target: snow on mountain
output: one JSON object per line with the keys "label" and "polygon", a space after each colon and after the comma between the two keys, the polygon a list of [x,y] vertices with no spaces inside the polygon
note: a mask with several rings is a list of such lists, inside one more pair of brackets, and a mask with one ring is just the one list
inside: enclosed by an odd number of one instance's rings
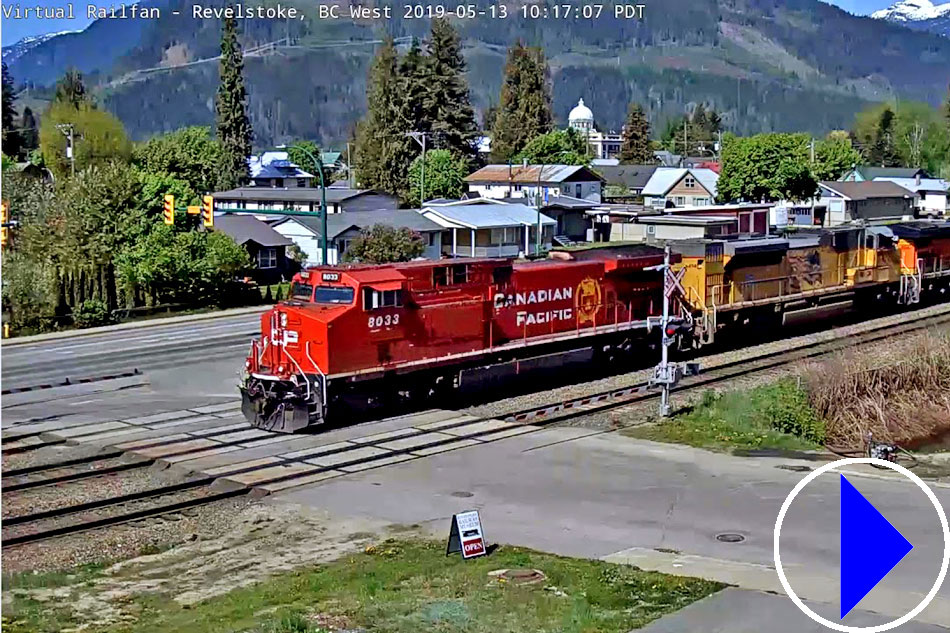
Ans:
{"label": "snow on mountain", "polygon": [[14,44],[2,47],[2,60],[8,64],[16,60],[37,46],[56,37],[66,34],[81,32],[73,30],[65,30],[57,32],[44,34],[36,36],[28,36],[23,38]]}
{"label": "snow on mountain", "polygon": [[890,7],[870,14],[872,18],[884,20],[916,30],[930,32],[950,38],[950,2],[935,5],[931,0],[902,0]]}

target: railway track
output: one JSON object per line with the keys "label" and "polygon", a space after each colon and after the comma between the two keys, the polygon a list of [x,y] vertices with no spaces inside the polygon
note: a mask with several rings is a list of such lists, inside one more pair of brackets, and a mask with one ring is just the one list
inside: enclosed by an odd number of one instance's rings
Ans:
{"label": "railway track", "polygon": [[[498,440],[515,435],[534,432],[552,424],[621,408],[658,397],[658,393],[649,390],[645,382],[493,416],[462,416],[439,422],[412,426],[214,469],[188,482],[26,515],[4,519],[3,547],[46,540],[54,537],[137,521],[248,494],[265,483],[268,487],[264,494],[291,487]],[[673,392],[682,392],[706,388],[758,372],[775,370],[855,346],[950,323],[950,313],[912,318],[904,322],[888,324],[828,339],[799,344],[787,349],[763,353],[708,367],[703,374],[683,381]],[[149,443],[146,447],[165,446],[173,449],[180,439],[164,439]],[[228,480],[233,486],[229,489],[216,491],[210,487],[217,480]],[[179,455],[204,451],[208,448],[183,448],[181,452],[170,451],[165,455]],[[42,472],[63,466],[62,462],[32,472]],[[613,428],[594,432],[583,437],[621,430]],[[409,422],[415,416],[402,416]],[[220,436],[234,432],[222,430]]]}

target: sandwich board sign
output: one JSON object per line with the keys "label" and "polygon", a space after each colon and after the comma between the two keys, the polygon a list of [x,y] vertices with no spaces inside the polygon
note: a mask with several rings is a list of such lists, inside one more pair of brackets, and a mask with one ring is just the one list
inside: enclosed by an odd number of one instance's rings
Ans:
{"label": "sandwich board sign", "polygon": [[461,552],[464,560],[486,554],[486,547],[480,521],[478,510],[474,510],[453,515],[446,555]]}

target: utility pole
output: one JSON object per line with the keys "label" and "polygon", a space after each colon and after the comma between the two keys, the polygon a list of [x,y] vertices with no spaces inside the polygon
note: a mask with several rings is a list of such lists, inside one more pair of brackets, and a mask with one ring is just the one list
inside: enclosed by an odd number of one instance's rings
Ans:
{"label": "utility pole", "polygon": [[352,172],[351,155],[350,151],[351,143],[348,142],[346,145],[347,155],[347,181],[349,188],[353,189],[354,185],[352,177]]}
{"label": "utility pole", "polygon": [[[320,212],[322,233],[321,236],[321,265],[328,266],[328,240],[327,236],[328,230],[326,195],[325,171],[323,162],[321,157],[315,154],[303,146],[297,146],[297,148],[309,157],[316,166],[319,173],[321,192]],[[277,149],[287,149],[288,145],[278,145]]]}
{"label": "utility pole", "polygon": [[66,123],[68,124],[57,124],[56,127],[63,133],[67,140],[66,153],[67,158],[70,160],[71,166],[71,175],[75,176],[75,162],[74,139],[74,128],[73,124]]}
{"label": "utility pole", "polygon": [[422,151],[420,187],[420,209],[424,208],[425,198],[425,168],[426,146],[426,139],[427,133],[413,131],[415,132],[408,132],[406,135],[412,138],[421,145]]}

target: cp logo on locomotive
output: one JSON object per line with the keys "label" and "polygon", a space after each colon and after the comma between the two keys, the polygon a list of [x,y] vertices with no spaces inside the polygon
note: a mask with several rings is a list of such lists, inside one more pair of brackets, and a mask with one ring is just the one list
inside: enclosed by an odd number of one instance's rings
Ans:
{"label": "cp logo on locomotive", "polygon": [[595,316],[601,305],[602,301],[602,292],[600,284],[597,280],[589,277],[579,283],[577,289],[575,302],[578,320],[581,324],[594,321]]}

